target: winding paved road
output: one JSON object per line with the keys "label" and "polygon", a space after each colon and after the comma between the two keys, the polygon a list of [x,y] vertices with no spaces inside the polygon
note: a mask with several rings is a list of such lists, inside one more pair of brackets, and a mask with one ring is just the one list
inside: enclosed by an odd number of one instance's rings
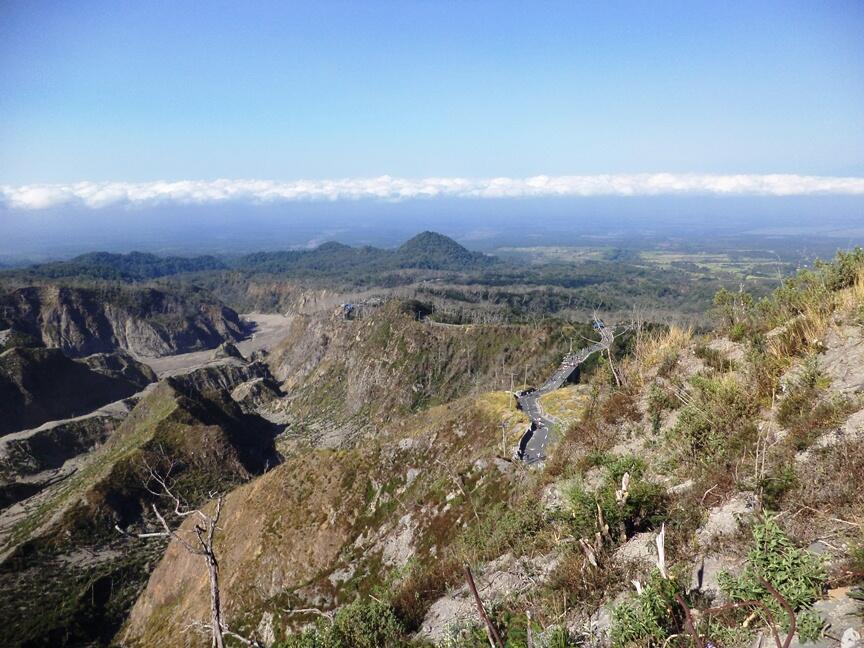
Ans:
{"label": "winding paved road", "polygon": [[573,354],[566,356],[559,367],[545,383],[538,388],[522,392],[517,398],[518,406],[531,420],[531,425],[520,441],[518,457],[528,464],[544,461],[546,448],[553,433],[551,429],[554,421],[545,415],[539,402],[540,397],[562,387],[573,372],[593,353],[607,349],[615,338],[613,332],[600,323],[598,330],[602,339]]}

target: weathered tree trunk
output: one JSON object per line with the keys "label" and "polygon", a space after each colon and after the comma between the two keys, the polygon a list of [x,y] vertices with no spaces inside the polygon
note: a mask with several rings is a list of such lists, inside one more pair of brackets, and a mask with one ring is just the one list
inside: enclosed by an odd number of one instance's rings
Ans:
{"label": "weathered tree trunk", "polygon": [[221,615],[221,604],[219,591],[218,574],[218,564],[215,556],[210,550],[205,556],[208,566],[210,584],[211,620],[211,629],[212,641],[211,645],[216,648],[224,648],[223,631],[223,627]]}

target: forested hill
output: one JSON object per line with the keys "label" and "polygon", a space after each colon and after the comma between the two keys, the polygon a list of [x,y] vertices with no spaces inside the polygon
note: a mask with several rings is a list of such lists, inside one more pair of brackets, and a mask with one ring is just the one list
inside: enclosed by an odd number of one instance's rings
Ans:
{"label": "forested hill", "polygon": [[385,272],[406,269],[448,270],[452,271],[481,269],[500,263],[496,258],[470,251],[448,237],[432,232],[422,232],[394,250],[366,246],[352,247],[335,242],[327,242],[314,249],[253,253],[237,257],[223,258],[208,255],[193,257],[161,256],[139,252],[120,254],[101,252],[88,253],[66,261],[38,264],[27,268],[3,273],[29,279],[55,279],[65,277],[130,281],[144,281],[179,274],[204,271],[233,270],[307,276],[322,276],[343,274],[347,272]]}
{"label": "forested hill", "polygon": [[75,257],[71,260],[39,264],[5,273],[24,277],[54,279],[68,277],[76,277],[107,280],[143,281],[177,274],[200,271],[228,269],[227,263],[214,256],[181,257],[175,256],[163,257],[148,253],[136,252],[125,254],[119,254],[104,252],[94,252]]}
{"label": "forested hill", "polygon": [[236,269],[283,274],[342,274],[348,272],[384,272],[405,269],[422,269],[455,271],[481,269],[499,263],[496,258],[470,251],[450,238],[433,232],[423,232],[394,249],[384,249],[367,246],[354,248],[340,243],[329,242],[311,250],[254,253],[241,257],[235,264]]}

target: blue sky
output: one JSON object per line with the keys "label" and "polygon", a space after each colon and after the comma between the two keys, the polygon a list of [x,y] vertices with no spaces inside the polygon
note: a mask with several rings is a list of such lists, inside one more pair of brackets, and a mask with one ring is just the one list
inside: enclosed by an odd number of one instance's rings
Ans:
{"label": "blue sky", "polygon": [[650,173],[864,175],[864,3],[860,2],[434,2],[51,2],[7,0],[0,5],[0,184],[260,178],[273,179],[372,177],[386,174],[408,178]]}

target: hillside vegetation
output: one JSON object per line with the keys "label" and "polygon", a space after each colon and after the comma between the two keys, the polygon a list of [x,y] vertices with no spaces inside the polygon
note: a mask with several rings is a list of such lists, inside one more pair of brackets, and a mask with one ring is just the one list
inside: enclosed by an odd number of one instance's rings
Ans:
{"label": "hillside vegetation", "polygon": [[[730,648],[750,645],[761,633],[764,646],[772,642],[772,626],[784,638],[794,614],[796,641],[823,641],[861,624],[853,587],[864,581],[864,492],[859,488],[864,470],[864,252],[857,250],[786,280],[771,296],[760,300],[742,292],[717,294],[718,332],[701,335],[682,328],[637,327],[615,356],[599,360],[576,398],[555,399],[556,416],[563,417],[572,402],[575,422],[562,424],[546,465],[530,470],[509,458],[507,425],[520,425],[505,401],[480,393],[391,419],[377,434],[343,450],[310,449],[228,495],[217,548],[222,560],[225,606],[230,627],[279,647],[428,645],[478,647],[489,644],[464,580],[463,566],[471,566],[493,623],[509,646],[692,646],[697,632],[703,645]],[[183,631],[184,624],[207,613],[206,576],[199,562],[174,543],[159,565],[119,637],[128,645],[205,645],[207,637]],[[287,363],[288,367],[313,367],[312,377],[322,360]],[[339,368],[348,388],[359,376]],[[321,383],[319,391],[340,390],[338,383]],[[357,352],[375,336],[359,336]],[[398,344],[398,336],[366,357]],[[335,391],[337,405],[352,392]]]}
{"label": "hillside vegetation", "polygon": [[26,269],[9,272],[8,275],[26,280],[55,279],[66,277],[106,280],[143,281],[180,274],[231,269],[243,271],[308,276],[324,275],[341,276],[355,272],[372,273],[409,269],[452,270],[470,270],[494,265],[496,260],[481,253],[471,252],[449,238],[432,232],[422,232],[395,249],[381,249],[367,246],[356,248],[334,242],[327,242],[315,248],[273,252],[263,252],[222,259],[209,255],[193,257],[160,257],[154,254],[135,252],[120,254],[101,252],[84,254],[69,260],[34,265]]}
{"label": "hillside vegetation", "polygon": [[168,292],[194,289],[188,300],[192,303],[196,288],[204,288],[231,307],[244,312],[303,310],[309,294],[327,293],[331,304],[357,300],[362,294],[417,299],[433,304],[437,316],[450,323],[483,322],[529,322],[552,314],[584,320],[600,303],[607,313],[625,313],[636,307],[662,313],[703,314],[717,288],[735,286],[744,278],[761,294],[790,263],[770,255],[772,265],[740,275],[720,267],[667,263],[665,257],[601,247],[586,255],[547,254],[558,248],[528,248],[518,255],[502,250],[502,258],[471,251],[446,236],[425,231],[393,249],[353,247],[330,241],[315,248],[259,252],[238,256],[163,257],[137,252],[127,254],[91,253],[66,261],[47,263],[0,273],[0,282],[9,286],[62,285],[83,288],[104,287],[105,282],[142,285]]}

